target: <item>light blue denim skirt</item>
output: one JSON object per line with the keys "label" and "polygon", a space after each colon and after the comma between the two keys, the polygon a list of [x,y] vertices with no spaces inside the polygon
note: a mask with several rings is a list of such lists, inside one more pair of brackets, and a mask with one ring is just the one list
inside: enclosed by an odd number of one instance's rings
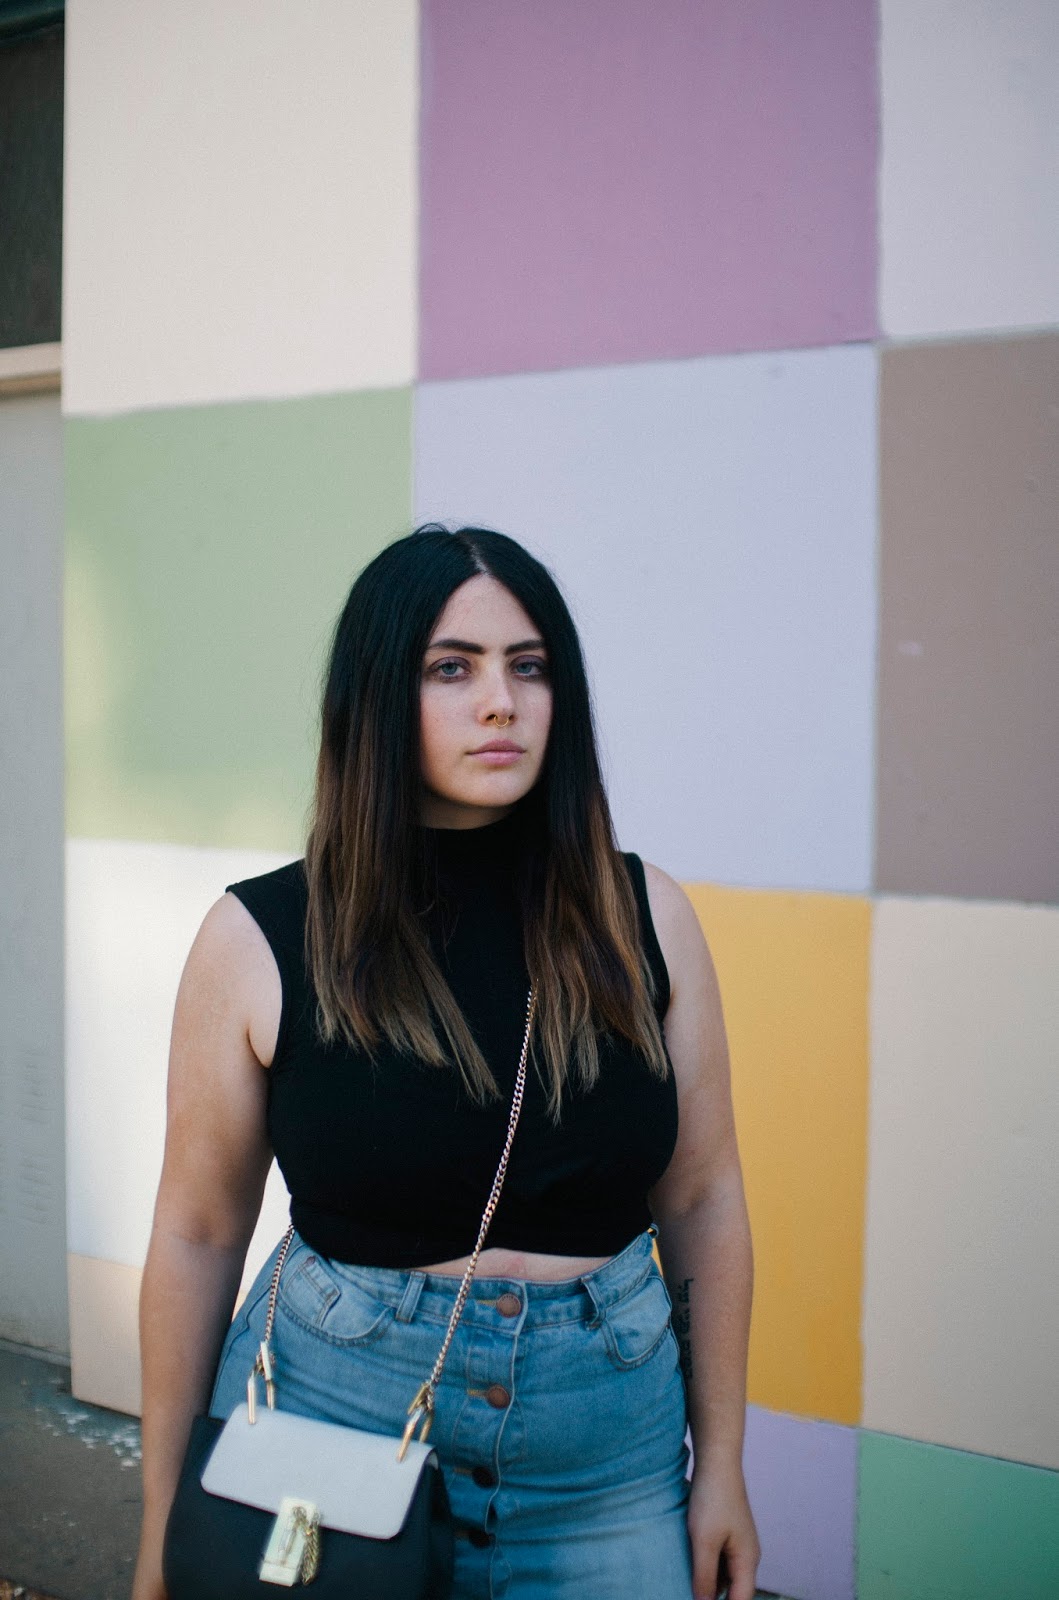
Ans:
{"label": "light blue denim skirt", "polygon": [[[686,1392],[666,1284],[652,1253],[651,1227],[600,1268],[558,1282],[475,1276],[444,1365],[429,1442],[438,1453],[456,1521],[455,1600],[691,1600]],[[442,1343],[461,1278],[424,1271],[347,1265],[318,1256],[296,1233],[281,1276],[273,1339],[279,1408],[399,1437],[417,1387],[429,1375]],[[225,1417],[241,1402],[264,1324],[277,1247],[252,1286],[225,1339],[210,1405],[211,1415]]]}

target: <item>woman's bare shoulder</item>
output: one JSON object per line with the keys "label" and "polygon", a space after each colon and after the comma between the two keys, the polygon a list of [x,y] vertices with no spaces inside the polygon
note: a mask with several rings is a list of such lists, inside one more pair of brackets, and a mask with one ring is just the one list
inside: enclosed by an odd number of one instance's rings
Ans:
{"label": "woman's bare shoulder", "polygon": [[652,862],[644,860],[643,864],[652,918],[664,950],[663,928],[679,937],[682,931],[686,934],[691,925],[698,927],[698,919],[690,899],[681,883],[666,871]]}
{"label": "woman's bare shoulder", "polygon": [[673,909],[681,898],[687,902],[688,897],[681,884],[666,871],[648,860],[642,858],[653,916],[656,902],[662,911]]}
{"label": "woman's bare shoulder", "polygon": [[238,985],[267,952],[271,956],[266,936],[246,905],[233,893],[225,891],[209,907],[202,919],[189,950],[186,965],[199,980],[229,988],[234,981]]}
{"label": "woman's bare shoulder", "polygon": [[203,917],[186,958],[177,989],[169,1053],[166,1142],[154,1227],[189,1240],[244,1245],[253,1227],[271,1154],[268,1144],[266,1111],[267,1077],[251,1038],[260,960],[249,916],[234,898],[226,893],[211,905]]}
{"label": "woman's bare shoulder", "polygon": [[226,891],[211,904],[202,920],[188,952],[181,978],[180,993],[184,1006],[204,1017],[221,1017],[245,1031],[250,1046],[261,1065],[270,1065],[278,1032],[282,999],[281,979],[274,954],[260,925],[236,894]]}
{"label": "woman's bare shoulder", "polygon": [[645,860],[643,864],[650,907],[657,937],[669,972],[673,994],[686,987],[691,976],[701,976],[704,968],[712,973],[712,958],[699,916],[683,885],[665,870]]}
{"label": "woman's bare shoulder", "polygon": [[683,1214],[707,1194],[722,1172],[734,1172],[738,1182],[738,1160],[731,1100],[728,1041],[716,968],[697,910],[682,884],[662,869],[645,862],[645,872],[653,918],[657,912],[656,930],[671,978],[671,998],[664,1025],[668,1051],[673,1064],[678,1091],[680,1134],[669,1168],[649,1196],[655,1218]]}

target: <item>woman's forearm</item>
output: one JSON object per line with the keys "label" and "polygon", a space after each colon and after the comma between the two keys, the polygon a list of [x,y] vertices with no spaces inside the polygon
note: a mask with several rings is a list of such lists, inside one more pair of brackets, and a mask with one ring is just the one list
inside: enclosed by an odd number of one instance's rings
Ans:
{"label": "woman's forearm", "polygon": [[245,1249],[191,1241],[157,1227],[152,1233],[141,1289],[140,1327],[143,1392],[143,1475],[145,1523],[163,1527],[175,1489],[193,1417],[206,1409],[219,1353],[232,1312],[245,1258]]}
{"label": "woman's forearm", "polygon": [[753,1261],[750,1231],[741,1178],[737,1172],[729,1180],[717,1180],[708,1196],[687,1212],[658,1221],[658,1251],[673,1306],[673,1318],[688,1395],[688,1412],[696,1463],[712,1456],[740,1462],[744,1437],[748,1346],[753,1283]]}

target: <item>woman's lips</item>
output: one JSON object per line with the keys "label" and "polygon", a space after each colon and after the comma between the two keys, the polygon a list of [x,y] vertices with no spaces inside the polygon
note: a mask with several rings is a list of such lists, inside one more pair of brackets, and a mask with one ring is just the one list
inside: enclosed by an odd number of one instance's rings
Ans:
{"label": "woman's lips", "polygon": [[498,767],[504,767],[512,765],[519,760],[525,752],[520,750],[482,750],[470,753],[472,757],[488,765]]}

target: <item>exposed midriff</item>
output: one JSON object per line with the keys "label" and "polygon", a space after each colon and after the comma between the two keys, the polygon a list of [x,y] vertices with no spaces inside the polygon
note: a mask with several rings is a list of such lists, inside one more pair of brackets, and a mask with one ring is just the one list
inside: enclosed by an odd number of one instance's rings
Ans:
{"label": "exposed midriff", "polygon": [[[483,1250],[478,1257],[475,1278],[498,1277],[553,1282],[576,1276],[601,1266],[613,1257],[560,1256],[551,1254],[520,1252],[499,1248]],[[460,1259],[429,1265],[417,1270],[462,1277],[470,1259],[469,1255]]]}

